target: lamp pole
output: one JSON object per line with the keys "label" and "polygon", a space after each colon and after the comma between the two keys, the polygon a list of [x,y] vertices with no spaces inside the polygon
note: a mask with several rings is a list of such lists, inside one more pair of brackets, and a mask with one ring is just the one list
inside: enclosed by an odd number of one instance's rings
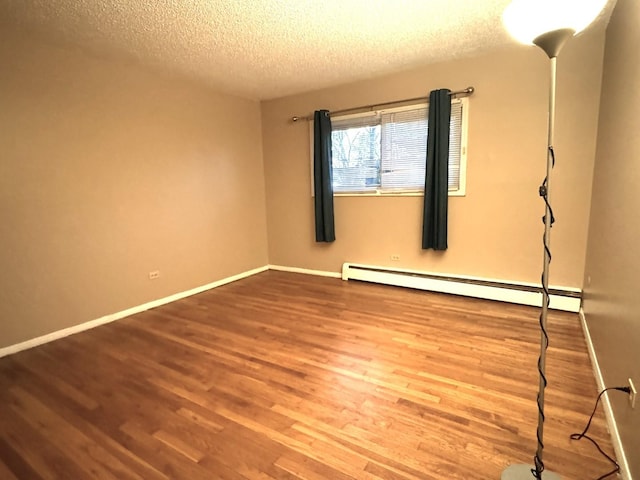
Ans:
{"label": "lamp pole", "polygon": [[555,121],[557,67],[557,55],[567,40],[576,32],[572,29],[560,29],[545,33],[535,38],[533,43],[544,51],[550,59],[550,78],[546,175],[539,192],[545,203],[543,249],[542,298],[542,303],[540,317],[540,352],[538,361],[539,381],[539,387],[537,399],[538,413],[537,440],[537,447],[534,459],[534,465],[518,464],[507,467],[502,473],[501,480],[561,480],[557,474],[545,470],[543,460],[544,406],[545,390],[547,383],[545,374],[546,370],[546,353],[548,345],[547,322],[549,303],[549,267],[551,259],[550,246],[550,232],[553,221],[553,216],[549,200],[549,192],[552,169],[555,161],[553,148]]}

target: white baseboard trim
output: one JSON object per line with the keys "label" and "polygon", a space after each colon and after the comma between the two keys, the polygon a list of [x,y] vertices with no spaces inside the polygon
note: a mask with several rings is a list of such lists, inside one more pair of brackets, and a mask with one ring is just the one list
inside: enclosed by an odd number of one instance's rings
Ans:
{"label": "white baseboard trim", "polygon": [[[632,480],[629,469],[628,463],[617,426],[610,400],[606,394],[602,398],[602,402],[605,415],[616,457],[620,466],[620,475],[623,480]],[[594,346],[591,338],[585,315],[584,310],[580,307],[579,315],[590,358],[591,360],[598,389],[598,391],[602,391],[606,386],[598,361]]]}
{"label": "white baseboard trim", "polygon": [[292,267],[277,265],[270,265],[267,267],[271,270],[287,272],[298,273],[319,276],[335,278],[341,278],[341,273],[337,272],[333,272],[317,270],[296,267]]}
{"label": "white baseboard trim", "polygon": [[118,312],[60,330],[7,347],[0,348],[0,358],[62,338],[84,331],[157,307],[169,303],[236,281],[268,270],[270,266],[264,266],[227,277],[219,280],[187,291],[181,292],[159,299]]}

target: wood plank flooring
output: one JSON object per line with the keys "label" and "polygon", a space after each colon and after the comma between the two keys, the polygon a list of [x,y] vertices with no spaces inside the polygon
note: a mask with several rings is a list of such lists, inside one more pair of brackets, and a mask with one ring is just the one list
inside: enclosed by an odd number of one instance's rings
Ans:
{"label": "wood plank flooring", "polygon": [[[531,463],[535,448],[538,334],[537,309],[392,287],[270,271],[80,334],[0,359],[0,479],[116,479],[230,479],[371,479],[497,479],[509,463]],[[561,474],[564,479],[591,480],[611,469],[590,443],[570,441],[569,434],[581,431],[592,409],[597,392],[577,315],[551,312],[544,459],[548,469]],[[600,410],[590,431],[608,453],[613,451]]]}

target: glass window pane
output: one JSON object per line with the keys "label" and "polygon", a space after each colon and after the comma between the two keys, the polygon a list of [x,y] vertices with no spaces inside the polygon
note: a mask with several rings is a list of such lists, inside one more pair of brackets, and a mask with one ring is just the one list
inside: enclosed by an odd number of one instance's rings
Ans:
{"label": "glass window pane", "polygon": [[361,191],[369,189],[377,189],[380,185],[380,125],[367,125],[353,128],[333,129],[332,134],[332,151],[333,187],[335,192],[356,191]]}
{"label": "glass window pane", "polygon": [[[422,191],[424,187],[426,164],[426,152],[428,121],[428,106],[421,105],[392,111],[371,112],[332,119],[332,150],[333,184],[334,192],[389,191]],[[463,102],[453,101],[451,111],[449,157],[449,191],[456,191],[460,189],[460,174],[462,154]]]}

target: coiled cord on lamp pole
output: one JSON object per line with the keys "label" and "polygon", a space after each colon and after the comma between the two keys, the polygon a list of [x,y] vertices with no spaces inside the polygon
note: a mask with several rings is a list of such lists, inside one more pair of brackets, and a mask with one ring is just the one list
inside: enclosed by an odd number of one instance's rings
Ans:
{"label": "coiled cord on lamp pole", "polygon": [[[541,280],[543,293],[543,307],[539,319],[541,335],[541,351],[538,361],[538,370],[540,377],[540,388],[537,398],[537,403],[540,421],[536,432],[538,445],[534,459],[534,464],[535,468],[531,470],[535,479],[542,480],[542,473],[545,467],[542,458],[542,451],[544,448],[543,437],[543,427],[545,418],[544,413],[544,390],[547,385],[547,380],[545,374],[545,366],[543,362],[543,358],[548,347],[549,341],[548,333],[546,327],[546,317],[550,302],[550,294],[548,286],[548,267],[551,261],[552,256],[548,239],[549,233],[547,228],[547,220],[549,229],[555,221],[552,208],[549,201],[548,194],[549,173],[547,173],[539,189],[539,193],[545,203],[545,215],[541,218],[546,227],[543,235],[544,257],[545,267],[543,271]],[[555,155],[553,146],[548,145],[548,154],[551,161],[551,168],[555,167]]]}

